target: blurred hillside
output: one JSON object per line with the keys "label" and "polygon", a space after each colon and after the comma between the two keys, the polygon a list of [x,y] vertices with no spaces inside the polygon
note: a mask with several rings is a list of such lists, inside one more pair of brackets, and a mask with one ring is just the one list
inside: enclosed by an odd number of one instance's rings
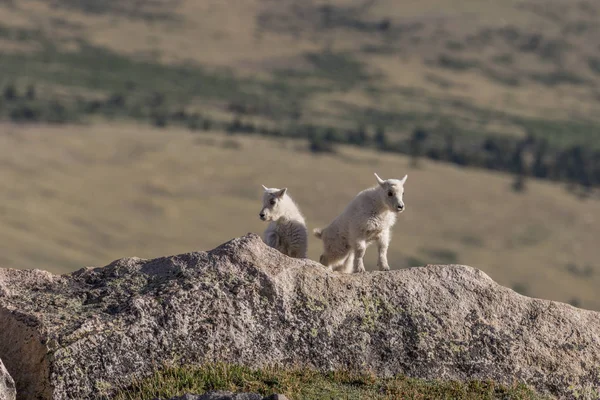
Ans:
{"label": "blurred hillside", "polygon": [[194,129],[215,127],[273,136],[300,136],[323,142],[374,146],[402,153],[417,153],[436,160],[539,177],[573,182],[588,190],[600,184],[600,2],[553,0],[493,1],[465,0],[444,1],[342,0],[245,0],[231,1],[154,0],[150,1],[116,0],[98,2],[90,0],[3,0],[0,4],[0,83],[4,92],[0,116],[13,121],[71,122],[101,118],[136,118],[161,126],[183,124]]}
{"label": "blurred hillside", "polygon": [[47,97],[83,95],[87,96],[120,95],[136,116],[134,104],[157,92],[172,106],[198,107],[203,112],[221,116],[231,110],[274,121],[298,120],[315,124],[343,125],[358,122],[381,124],[400,132],[416,124],[433,125],[440,116],[449,116],[466,133],[502,133],[519,136],[531,131],[557,143],[587,142],[595,145],[600,114],[599,3],[586,1],[506,1],[499,4],[470,0],[439,1],[435,0],[397,2],[390,0],[343,1],[279,0],[217,1],[165,0],[141,1],[43,0],[3,1],[0,10],[0,39],[3,84],[16,81],[20,87],[34,82]]}
{"label": "blurred hillside", "polygon": [[[600,172],[600,1],[362,0],[144,0],[0,0],[0,131],[3,192],[0,234],[4,239],[0,266],[68,271],[87,264],[102,265],[121,256],[149,257],[211,247],[249,230],[260,232],[265,228],[255,216],[260,200],[260,185],[286,186],[298,197],[312,227],[327,223],[359,189],[371,185],[374,167],[381,176],[409,174],[414,193],[407,190],[408,211],[397,228],[391,251],[396,268],[435,262],[460,262],[483,269],[499,282],[527,294],[551,298],[600,310],[598,233]],[[321,243],[312,241],[310,256],[317,259]],[[309,195],[316,187],[323,196],[319,202]],[[352,177],[353,185],[341,185],[340,176]],[[225,224],[215,210],[227,207]],[[306,149],[329,154],[315,159]],[[269,136],[273,141],[236,135]],[[567,189],[551,182],[568,183]]]}

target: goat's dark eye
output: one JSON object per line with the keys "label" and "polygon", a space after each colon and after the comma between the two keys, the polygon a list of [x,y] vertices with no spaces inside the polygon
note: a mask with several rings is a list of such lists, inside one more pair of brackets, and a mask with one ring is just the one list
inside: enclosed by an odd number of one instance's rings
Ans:
{"label": "goat's dark eye", "polygon": [[274,205],[275,204],[275,200],[273,199],[271,199],[270,202],[271,205]]}
{"label": "goat's dark eye", "polygon": [[391,191],[389,191],[388,194],[389,197],[393,196],[393,192]]}

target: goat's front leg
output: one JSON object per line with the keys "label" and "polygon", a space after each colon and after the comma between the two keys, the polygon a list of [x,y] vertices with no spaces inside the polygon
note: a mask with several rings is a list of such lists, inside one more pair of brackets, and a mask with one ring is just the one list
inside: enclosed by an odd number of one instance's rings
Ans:
{"label": "goat's front leg", "polygon": [[377,264],[379,269],[383,271],[389,271],[390,269],[387,259],[387,253],[389,245],[390,239],[390,234],[389,230],[383,230],[377,238],[378,254],[378,262]]}
{"label": "goat's front leg", "polygon": [[366,241],[361,240],[354,243],[354,272],[365,272],[365,269],[363,260],[366,250]]}

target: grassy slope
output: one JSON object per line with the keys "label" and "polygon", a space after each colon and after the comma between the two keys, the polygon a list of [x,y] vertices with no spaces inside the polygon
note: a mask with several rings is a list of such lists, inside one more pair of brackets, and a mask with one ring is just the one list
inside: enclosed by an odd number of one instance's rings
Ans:
{"label": "grassy slope", "polygon": [[131,400],[157,398],[168,398],[187,393],[202,393],[209,390],[248,391],[268,395],[274,393],[283,393],[292,400],[363,399],[383,400],[388,399],[447,399],[462,400],[466,399],[489,400],[499,399],[508,400],[533,400],[542,398],[523,385],[516,385],[510,388],[490,382],[474,381],[469,382],[427,381],[407,378],[402,376],[388,379],[377,379],[372,376],[341,372],[323,374],[305,369],[288,369],[274,368],[262,370],[254,370],[243,367],[219,364],[193,368],[170,368],[160,372],[149,378],[137,382],[116,396],[116,400]]}
{"label": "grassy slope", "polygon": [[[439,115],[449,115],[463,130],[521,135],[527,130],[546,136],[556,143],[583,142],[600,147],[597,131],[600,120],[600,62],[597,58],[600,9],[595,3],[580,1],[568,6],[560,1],[533,0],[493,2],[469,0],[440,1],[434,0],[396,2],[392,0],[268,1],[250,0],[242,2],[224,1],[160,0],[142,5],[128,1],[105,2],[62,0],[28,0],[0,4],[0,49],[5,50],[0,67],[2,79],[41,82],[49,92],[60,86],[97,92],[125,90],[127,80],[135,82],[140,92],[158,90],[172,94],[174,101],[194,101],[203,111],[222,115],[226,103],[232,101],[254,105],[263,118],[284,119],[300,108],[304,121],[342,125],[360,121],[384,124],[400,135],[418,124],[433,125]],[[194,72],[184,72],[153,66],[157,61],[166,64],[194,63]],[[145,60],[149,65],[116,60],[114,54]],[[388,18],[391,25],[383,31],[379,24]],[[554,121],[550,130],[547,121]]]}
{"label": "grassy slope", "polygon": [[[511,177],[427,162],[418,169],[410,169],[407,158],[344,147],[339,156],[316,156],[298,149],[304,142],[278,141],[247,137],[226,137],[221,133],[192,133],[178,129],[161,130],[139,125],[107,125],[56,127],[1,125],[0,212],[0,265],[6,267],[47,269],[56,272],[66,272],[88,265],[102,266],[119,257],[137,256],[146,258],[212,248],[236,236],[251,232],[261,233],[267,226],[258,217],[262,184],[273,187],[286,186],[307,217],[309,229],[327,224],[358,191],[375,184],[374,172],[385,178],[409,174],[406,196],[407,211],[401,215],[394,231],[389,256],[392,269],[431,263],[462,263],[482,269],[498,282],[530,295],[568,302],[576,299],[582,307],[600,309],[597,287],[600,283],[598,239],[600,235],[600,202],[579,200],[560,186],[530,181],[529,191],[521,195],[510,191]],[[309,246],[309,257],[318,260],[322,244],[311,235]],[[375,250],[367,249],[367,269],[375,268]]]}

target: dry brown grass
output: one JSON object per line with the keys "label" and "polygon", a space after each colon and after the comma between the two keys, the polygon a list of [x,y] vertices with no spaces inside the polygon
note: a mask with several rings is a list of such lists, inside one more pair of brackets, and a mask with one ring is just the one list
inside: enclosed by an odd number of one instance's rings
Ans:
{"label": "dry brown grass", "polygon": [[[578,299],[585,308],[600,309],[597,289],[600,284],[600,220],[600,201],[581,201],[556,184],[530,182],[527,194],[513,194],[508,176],[426,162],[418,169],[410,169],[407,158],[344,147],[338,156],[316,156],[298,149],[304,142],[266,140],[252,137],[228,137],[220,133],[192,133],[179,129],[160,130],[138,125],[106,125],[55,127],[0,125],[0,244],[0,264],[4,267],[46,269],[55,272],[65,272],[89,265],[102,266],[119,257],[137,256],[146,258],[212,248],[232,238],[251,232],[261,233],[267,226],[258,217],[262,184],[272,187],[286,186],[307,217],[309,229],[327,224],[358,191],[375,184],[374,171],[385,177],[409,175],[406,194],[407,211],[401,215],[395,228],[389,255],[392,268],[402,268],[414,264],[455,261],[482,269],[504,286],[520,285],[531,295],[563,301]],[[312,236],[309,243],[309,257],[318,260],[322,244]],[[587,276],[568,271],[569,262],[582,269],[589,265],[594,269]],[[367,270],[375,267],[375,250],[367,249]]]}

